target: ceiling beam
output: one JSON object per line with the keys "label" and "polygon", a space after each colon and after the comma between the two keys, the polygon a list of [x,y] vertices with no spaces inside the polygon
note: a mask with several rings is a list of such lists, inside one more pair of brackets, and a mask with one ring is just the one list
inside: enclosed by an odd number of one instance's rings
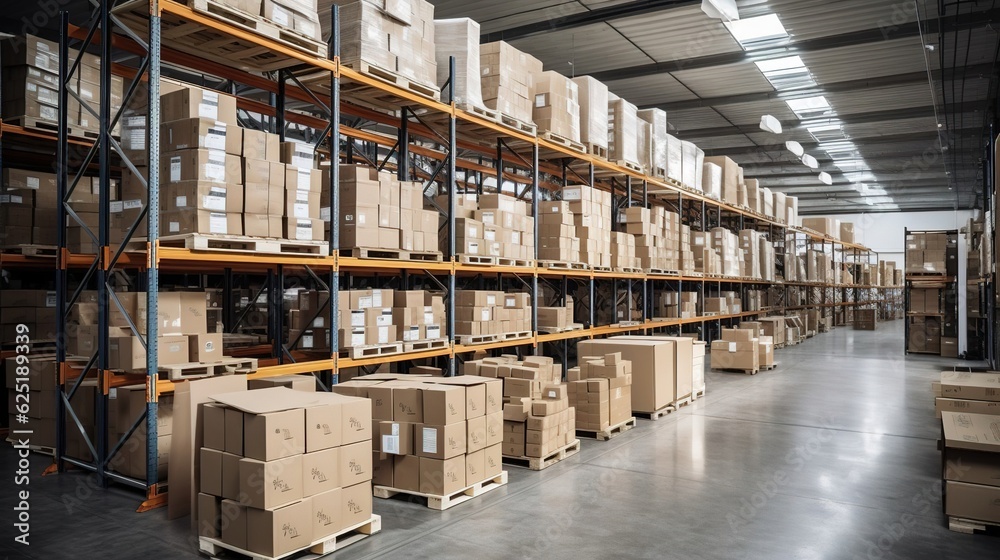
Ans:
{"label": "ceiling beam", "polygon": [[[928,77],[925,71],[886,76],[820,84],[816,86],[784,89],[780,91],[759,92],[709,98],[697,99],[644,106],[643,108],[659,108],[667,111],[668,115],[673,111],[776,100],[781,100],[837,93],[845,93],[854,91],[905,85],[928,84]],[[964,67],[964,72],[992,74],[993,64],[980,64]],[[961,68],[953,68],[942,71],[934,71],[935,80],[951,80]]]}
{"label": "ceiling beam", "polygon": [[[951,30],[961,26],[973,25],[967,13],[960,16],[948,16],[940,20],[936,18],[919,22],[909,21],[898,26],[888,27],[881,27],[799,41],[790,41],[781,46],[744,51],[744,50],[684,59],[646,64],[593,73],[593,77],[605,83],[619,80],[680,71],[713,67],[751,61],[827,50],[840,47],[881,43],[890,40],[918,37],[923,33],[935,36],[940,28]],[[987,10],[975,18],[975,26],[982,26],[1000,16],[1000,9]]]}
{"label": "ceiling beam", "polygon": [[639,0],[631,2],[605,7],[517,26],[481,35],[481,43],[485,44],[497,41],[511,41],[550,32],[577,28],[594,24],[608,22],[627,17],[634,17],[650,14],[669,9],[699,4],[698,0]]}

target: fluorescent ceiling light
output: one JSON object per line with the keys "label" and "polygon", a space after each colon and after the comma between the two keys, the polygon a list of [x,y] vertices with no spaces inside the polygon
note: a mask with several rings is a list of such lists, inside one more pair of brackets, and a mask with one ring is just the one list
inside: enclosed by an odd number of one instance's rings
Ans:
{"label": "fluorescent ceiling light", "polygon": [[817,159],[813,156],[805,153],[802,157],[802,163],[811,169],[817,169],[819,166]]}
{"label": "fluorescent ceiling light", "polygon": [[824,96],[815,96],[806,98],[792,99],[784,100],[791,110],[801,117],[804,115],[818,113],[824,113],[832,109]]}
{"label": "fluorescent ceiling light", "polygon": [[832,185],[832,178],[830,174],[826,172],[821,172],[818,177],[820,181],[821,182],[827,185]]}
{"label": "fluorescent ceiling light", "polygon": [[768,40],[788,37],[787,33],[776,14],[769,14],[764,16],[736,20],[723,23],[732,35],[742,46]]}
{"label": "fluorescent ceiling light", "polygon": [[781,58],[755,61],[754,63],[762,73],[776,72],[784,70],[799,69],[805,69],[806,67],[799,56],[791,56]]}
{"label": "fluorescent ceiling light", "polygon": [[782,134],[782,125],[778,119],[771,115],[762,115],[760,123],[760,127],[762,130],[776,134]]}
{"label": "fluorescent ceiling light", "polygon": [[795,155],[795,156],[800,157],[804,154],[804,150],[800,143],[795,141],[786,141],[785,145],[787,149]]}

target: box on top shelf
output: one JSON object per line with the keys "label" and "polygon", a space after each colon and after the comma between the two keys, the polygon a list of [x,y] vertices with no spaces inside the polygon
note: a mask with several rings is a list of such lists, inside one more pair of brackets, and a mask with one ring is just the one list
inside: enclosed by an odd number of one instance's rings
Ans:
{"label": "box on top shelf", "polygon": [[575,142],[580,142],[580,110],[578,88],[576,82],[554,71],[546,71],[533,76],[533,85],[531,89],[531,94],[533,101],[532,119],[540,131],[548,132]]}
{"label": "box on top shelf", "polygon": [[637,111],[637,117],[650,125],[650,135],[649,142],[651,146],[650,168],[650,175],[659,178],[665,178],[667,175],[666,171],[668,167],[668,148],[669,136],[667,132],[667,114],[661,109],[654,108]]}
{"label": "box on top shelf", "polygon": [[449,77],[450,65],[450,56],[455,58],[455,75],[454,79],[455,97],[454,101],[458,107],[484,107],[480,78],[481,73],[480,46],[480,25],[470,18],[434,20],[436,44],[437,84],[445,84]]}
{"label": "box on top shelf", "polygon": [[608,120],[609,124],[609,161],[622,161],[637,165],[640,164],[638,139],[639,129],[638,109],[635,105],[613,94],[609,94]]}
{"label": "box on top shelf", "polygon": [[543,67],[540,61],[527,53],[521,52],[506,42],[500,41],[494,43],[484,44],[480,46],[482,96],[487,107],[526,123],[531,123],[533,102],[531,94],[534,83],[534,76],[542,73]]}
{"label": "box on top shelf", "polygon": [[609,91],[606,85],[590,76],[574,77],[573,82],[577,84],[579,93],[580,139],[582,143],[602,149],[606,157],[608,145],[608,115]]}

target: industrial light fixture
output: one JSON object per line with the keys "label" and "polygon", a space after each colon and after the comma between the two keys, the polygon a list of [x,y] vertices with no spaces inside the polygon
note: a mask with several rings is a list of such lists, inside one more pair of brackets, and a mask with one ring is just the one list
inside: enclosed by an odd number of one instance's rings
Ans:
{"label": "industrial light fixture", "polygon": [[742,47],[764,41],[788,37],[787,32],[776,14],[767,15],[725,22],[724,24],[732,35]]}
{"label": "industrial light fixture", "polygon": [[760,123],[760,128],[765,131],[776,134],[782,134],[782,126],[780,121],[772,115],[762,115]]}
{"label": "industrial light fixture", "polygon": [[786,103],[795,114],[801,118],[808,116],[814,117],[820,116],[831,110],[831,107],[824,96],[814,96],[812,97],[785,100]]}
{"label": "industrial light fixture", "polygon": [[832,185],[833,183],[832,178],[830,174],[826,172],[821,172],[818,177],[821,182],[826,185]]}
{"label": "industrial light fixture", "polygon": [[816,158],[808,154],[804,154],[801,159],[802,163],[811,169],[816,169],[820,166]]}
{"label": "industrial light fixture", "polygon": [[804,154],[804,149],[799,142],[793,141],[786,141],[785,145],[787,149],[795,155],[795,156],[800,157]]}
{"label": "industrial light fixture", "polygon": [[727,21],[739,20],[740,18],[737,5],[735,0],[703,0],[701,7],[703,12],[710,17]]}

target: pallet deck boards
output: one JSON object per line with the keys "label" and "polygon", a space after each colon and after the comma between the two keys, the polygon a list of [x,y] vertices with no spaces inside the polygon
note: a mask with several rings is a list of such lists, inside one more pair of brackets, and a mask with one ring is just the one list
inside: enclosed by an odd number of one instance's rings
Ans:
{"label": "pallet deck boards", "polygon": [[608,148],[605,146],[601,146],[596,144],[590,143],[583,143],[585,153],[598,157],[602,159],[607,160],[608,156]]}
{"label": "pallet deck boards", "polygon": [[357,346],[341,349],[340,353],[342,357],[350,358],[354,360],[403,353],[403,342],[394,343],[371,345]]}
{"label": "pallet deck boards", "polygon": [[459,263],[464,264],[490,266],[497,266],[497,257],[463,254],[459,254]]}
{"label": "pallet deck boards", "polygon": [[577,429],[576,432],[577,437],[584,437],[593,438],[602,441],[607,441],[623,433],[636,427],[637,421],[635,417],[632,417],[627,420],[613,426],[596,431]]}
{"label": "pallet deck boards", "polygon": [[444,338],[438,338],[440,339],[435,339],[407,342],[403,342],[403,351],[409,353],[409,352],[426,351],[448,347],[448,339]]}
{"label": "pallet deck boards", "polygon": [[500,475],[468,486],[461,490],[445,495],[437,495],[383,486],[373,486],[373,496],[382,499],[389,499],[398,495],[412,496],[426,499],[428,508],[440,511],[448,509],[506,485],[508,480],[508,471],[501,471]]}
{"label": "pallet deck boards", "polygon": [[729,372],[742,373],[748,375],[755,375],[761,371],[761,368],[746,369],[740,368],[722,368],[712,367],[712,371]]}
{"label": "pallet deck boards", "polygon": [[47,245],[23,244],[1,248],[2,252],[17,254],[28,257],[56,257],[58,252],[58,247]]}
{"label": "pallet deck boards", "polygon": [[587,153],[587,148],[583,143],[576,141],[570,139],[547,131],[544,131],[538,134],[539,138],[553,143],[574,151],[581,153]]}
{"label": "pallet deck boards", "polygon": [[443,254],[438,251],[411,251],[395,249],[386,249],[370,247],[357,247],[353,248],[344,248],[340,249],[340,256],[365,259],[394,260],[424,262],[443,262]]}
{"label": "pallet deck boards", "polygon": [[[440,101],[440,90],[436,87],[411,79],[363,60],[342,60],[341,65],[351,69],[367,77],[393,86],[432,101]],[[392,93],[378,89],[363,83],[356,83],[347,81],[341,84],[342,96],[358,104],[372,106],[377,109],[386,109],[395,111],[404,106],[412,105],[415,103]],[[329,76],[321,73],[317,75],[325,84],[328,90]]]}
{"label": "pallet deck boards", "polygon": [[632,413],[634,417],[642,418],[654,421],[659,419],[671,413],[677,411],[673,404],[669,404],[655,411],[651,412],[633,411]]}
{"label": "pallet deck boards", "polygon": [[312,543],[307,547],[278,556],[268,556],[255,553],[224,543],[218,539],[207,537],[199,537],[199,550],[213,557],[230,552],[256,560],[278,560],[292,557],[307,551],[315,555],[323,556],[334,552],[378,533],[382,530],[380,515],[374,514],[369,520]]}
{"label": "pallet deck boards", "polygon": [[[42,118],[22,115],[23,116],[7,117],[4,118],[4,123],[19,126],[25,129],[45,133],[58,134],[58,123]],[[100,134],[96,131],[76,126],[69,126],[67,132],[70,137],[92,140],[98,139]]]}
{"label": "pallet deck boards", "polygon": [[257,370],[258,362],[256,358],[226,358],[216,362],[196,362],[181,364],[162,365],[158,367],[158,372],[166,374],[169,380],[176,381],[236,373],[250,373]]}
{"label": "pallet deck boards", "polygon": [[966,534],[972,534],[985,532],[989,530],[995,530],[1000,529],[1000,523],[972,520],[964,518],[954,517],[948,516],[948,527],[950,531]]}
{"label": "pallet deck boards", "polygon": [[[223,252],[252,254],[303,255],[324,256],[328,255],[328,243],[324,241],[305,241],[282,239],[261,238],[230,235],[215,235],[195,233],[160,237],[158,241],[160,247],[189,249],[195,251]],[[147,242],[146,238],[137,238],[130,243],[130,247],[134,247],[138,250],[143,249]]]}
{"label": "pallet deck boards", "polygon": [[583,324],[579,323],[574,323],[566,327],[554,327],[538,326],[538,332],[544,334],[555,334],[559,333],[575,331],[583,329]]}
{"label": "pallet deck boards", "polygon": [[589,267],[586,263],[574,262],[555,261],[547,260],[539,260],[536,264],[540,267],[555,270],[572,270],[585,271],[589,269]]}
{"label": "pallet deck boards", "polygon": [[502,455],[503,462],[509,464],[532,470],[539,471],[579,453],[580,451],[580,440],[576,439],[569,444],[547,454],[542,457],[512,456]]}

